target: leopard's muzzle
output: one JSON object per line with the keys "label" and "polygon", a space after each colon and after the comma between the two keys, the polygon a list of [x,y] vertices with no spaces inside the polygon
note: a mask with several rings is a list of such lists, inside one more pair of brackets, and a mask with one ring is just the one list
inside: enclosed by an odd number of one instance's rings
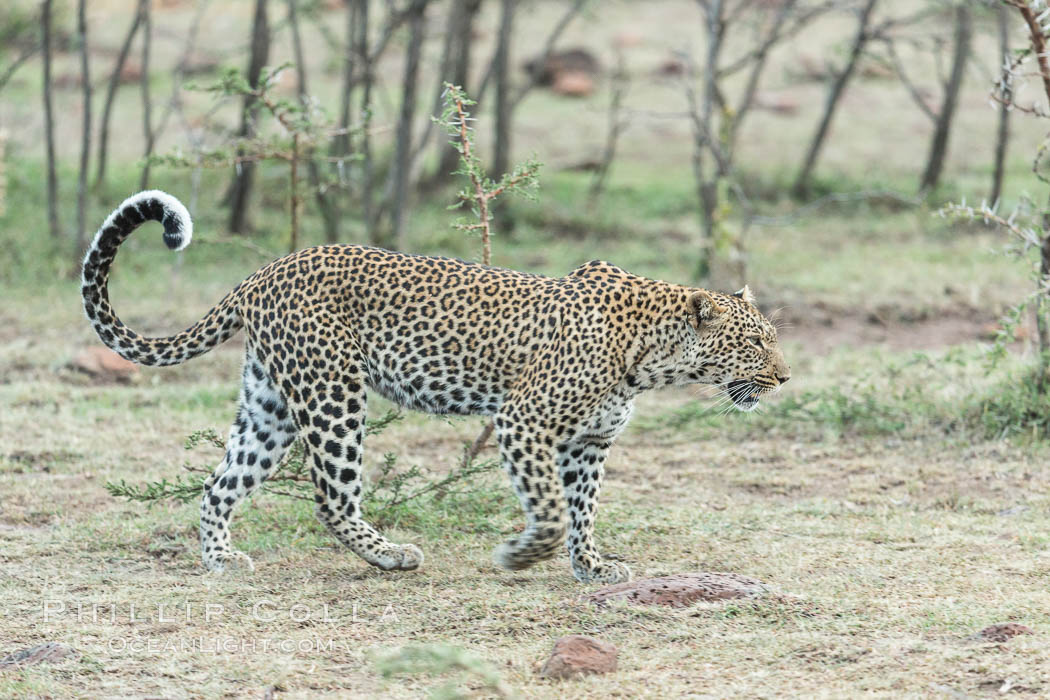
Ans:
{"label": "leopard's muzzle", "polygon": [[760,396],[766,389],[749,380],[733,380],[726,385],[725,391],[737,409],[743,411],[752,411],[757,407]]}

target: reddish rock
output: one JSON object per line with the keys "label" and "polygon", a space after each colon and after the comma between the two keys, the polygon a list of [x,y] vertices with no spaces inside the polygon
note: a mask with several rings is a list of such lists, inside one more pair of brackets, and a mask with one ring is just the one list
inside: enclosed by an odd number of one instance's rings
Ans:
{"label": "reddish rock", "polygon": [[790,116],[794,115],[798,112],[799,106],[798,100],[790,96],[761,93],[757,93],[754,99],[754,107],[763,110],[786,116]]}
{"label": "reddish rock", "polygon": [[76,651],[69,647],[58,643],[46,643],[37,646],[15,652],[0,660],[0,669],[17,668],[43,663],[52,663],[76,655]]}
{"label": "reddish rock", "polygon": [[122,66],[119,76],[119,84],[133,84],[141,82],[142,74],[142,69],[140,64],[129,61]]}
{"label": "reddish rock", "polygon": [[615,47],[621,49],[635,48],[640,46],[644,43],[644,39],[642,35],[633,31],[624,31],[615,35],[612,42]]}
{"label": "reddish rock", "polygon": [[677,58],[670,58],[665,60],[656,68],[655,72],[657,76],[666,77],[679,77],[685,75],[687,71],[687,67],[684,61]]}
{"label": "reddish rock", "polygon": [[687,607],[698,601],[714,601],[730,599],[756,597],[767,593],[767,587],[759,580],[732,573],[697,572],[632,581],[606,587],[584,596],[583,600],[601,605],[614,600],[621,600],[640,605],[662,605],[679,608]]}
{"label": "reddish rock", "polygon": [[[990,323],[982,326],[978,332],[979,339],[989,341],[998,341],[1000,334],[1005,330],[999,323]],[[1007,342],[1019,341],[1023,341],[1032,337],[1031,329],[1027,325],[1021,324],[1014,328],[1011,338],[1009,333],[1006,338]]]}
{"label": "reddish rock", "polygon": [[532,78],[536,85],[543,86],[554,86],[559,76],[568,73],[583,73],[592,78],[600,72],[600,65],[596,57],[588,50],[581,48],[576,48],[560,51],[555,51],[545,56],[539,56],[525,63],[523,68]]}
{"label": "reddish rock", "polygon": [[91,346],[81,350],[69,363],[70,367],[86,373],[101,380],[127,382],[138,373],[139,369],[135,364],[126,360],[108,348],[100,346]]}
{"label": "reddish rock", "polygon": [[541,670],[541,675],[551,678],[569,678],[580,675],[609,673],[616,670],[618,661],[618,649],[610,643],[583,635],[570,635],[560,639],[555,643],[551,656]]}
{"label": "reddish rock", "polygon": [[551,88],[554,93],[565,96],[574,97],[586,97],[593,93],[594,89],[594,80],[590,75],[582,71],[566,71],[557,75]]}
{"label": "reddish rock", "polygon": [[1005,642],[1016,636],[1027,634],[1034,634],[1034,630],[1024,625],[1017,623],[999,623],[987,627],[980,631],[977,636],[986,641],[1001,642]]}

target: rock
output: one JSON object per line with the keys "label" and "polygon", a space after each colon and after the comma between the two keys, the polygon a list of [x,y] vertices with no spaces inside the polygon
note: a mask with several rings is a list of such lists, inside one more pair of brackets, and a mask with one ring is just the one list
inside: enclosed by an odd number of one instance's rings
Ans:
{"label": "rock", "polygon": [[662,605],[679,608],[687,607],[695,602],[757,597],[769,592],[764,583],[752,578],[732,573],[697,572],[627,582],[606,587],[584,596],[583,600],[601,605],[613,600],[621,600],[640,605]]}
{"label": "rock", "polygon": [[594,81],[592,77],[586,73],[581,71],[567,71],[557,75],[551,89],[554,93],[565,96],[574,97],[585,97],[590,95],[594,90]]}
{"label": "rock", "polygon": [[122,67],[118,78],[120,84],[135,84],[141,82],[142,74],[142,70],[141,65],[131,61],[127,61]]}
{"label": "rock", "polygon": [[555,51],[546,56],[540,56],[529,61],[524,64],[524,69],[534,80],[537,85],[544,86],[552,86],[556,83],[558,76],[567,73],[582,73],[592,78],[600,72],[600,65],[597,59],[591,52],[581,48],[575,48],[562,51]]}
{"label": "rock", "polygon": [[211,73],[217,70],[220,65],[221,61],[213,56],[195,56],[189,56],[189,58],[183,67],[183,74],[187,76],[194,76]]}
{"label": "rock", "polygon": [[1005,335],[1005,342],[1019,342],[1027,340],[1032,337],[1031,329],[1026,324],[1020,324],[1012,329],[1012,334],[1001,325],[993,322],[981,326],[978,332],[978,338],[981,340],[994,342],[999,340],[1000,335]]}
{"label": "rock", "polygon": [[102,381],[128,382],[139,372],[139,368],[133,363],[124,359],[110,349],[100,346],[91,346],[83,349],[70,361],[69,366],[74,369],[84,372]]}
{"label": "rock", "polygon": [[799,104],[797,100],[789,96],[761,93],[755,94],[754,103],[755,108],[786,116],[791,116],[796,114],[799,108]]}
{"label": "rock", "polygon": [[624,31],[615,35],[612,42],[615,47],[622,50],[626,49],[639,47],[644,43],[644,39],[642,35],[633,31]]}
{"label": "rock", "polygon": [[862,59],[861,63],[857,67],[857,73],[862,78],[874,80],[894,80],[898,78],[894,69],[882,62],[872,59],[868,60]]}
{"label": "rock", "polygon": [[56,643],[47,643],[15,652],[0,660],[0,669],[17,668],[43,663],[52,663],[76,655],[76,651],[70,647]]}
{"label": "rock", "polygon": [[794,65],[787,68],[787,72],[798,82],[824,82],[833,78],[834,74],[832,68],[825,60],[804,53],[803,55],[797,58]]}
{"label": "rock", "polygon": [[569,678],[580,675],[608,673],[617,670],[618,650],[613,644],[583,635],[569,635],[560,639],[555,643],[551,656],[540,671],[541,675],[550,678]]}
{"label": "rock", "polygon": [[1027,634],[1034,634],[1034,630],[1024,625],[1017,623],[998,623],[987,627],[980,631],[977,636],[986,641],[1001,642],[1005,642],[1016,636]]}
{"label": "rock", "polygon": [[680,59],[676,58],[668,58],[661,63],[655,70],[655,74],[660,77],[679,77],[685,75],[687,71],[686,63]]}

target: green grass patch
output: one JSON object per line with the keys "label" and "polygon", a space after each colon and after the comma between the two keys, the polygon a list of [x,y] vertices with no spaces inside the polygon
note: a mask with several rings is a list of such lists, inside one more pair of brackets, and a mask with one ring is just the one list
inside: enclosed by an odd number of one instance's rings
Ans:
{"label": "green grass patch", "polygon": [[1039,391],[1038,385],[1022,358],[1013,357],[1008,369],[994,370],[982,349],[961,347],[938,354],[916,353],[905,359],[870,367],[855,378],[773,398],[755,414],[738,414],[717,401],[713,405],[691,402],[637,423],[643,430],[698,431],[705,436],[721,430],[741,436],[760,429],[815,440],[888,436],[916,438],[932,434],[958,438],[972,437],[995,440],[1014,437],[1044,443],[1050,435],[1050,397]]}

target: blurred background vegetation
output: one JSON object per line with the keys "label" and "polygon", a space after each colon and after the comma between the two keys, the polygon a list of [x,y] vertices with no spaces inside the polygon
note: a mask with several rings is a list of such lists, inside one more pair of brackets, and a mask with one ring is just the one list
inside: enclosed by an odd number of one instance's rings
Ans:
{"label": "blurred background vegetation", "polygon": [[[0,280],[9,291],[14,335],[56,325],[91,340],[75,317],[78,258],[97,225],[124,196],[144,187],[164,188],[186,202],[196,220],[197,242],[186,252],[170,256],[145,235],[130,240],[114,280],[115,295],[128,318],[188,321],[261,263],[295,248],[331,242],[362,243],[481,260],[482,246],[473,229],[453,226],[465,179],[443,118],[445,82],[460,85],[472,99],[476,165],[496,180],[520,163],[541,164],[537,197],[493,202],[493,264],[558,276],[590,258],[603,257],[640,274],[730,291],[750,282],[765,310],[778,312],[785,342],[811,375],[791,389],[822,390],[865,374],[856,365],[836,375],[837,354],[872,347],[899,357],[964,345],[974,382],[993,382],[992,361],[1010,386],[1035,384],[1037,402],[1046,389],[1045,267],[1050,253],[1041,218],[1047,191],[1040,172],[1047,102],[1032,49],[1044,19],[1019,0],[664,0],[592,2],[585,0],[137,0],[15,0],[0,7]],[[1027,418],[1007,412],[1022,433],[1047,423],[1045,412],[1025,401]],[[886,359],[864,366],[885,380]]]}

